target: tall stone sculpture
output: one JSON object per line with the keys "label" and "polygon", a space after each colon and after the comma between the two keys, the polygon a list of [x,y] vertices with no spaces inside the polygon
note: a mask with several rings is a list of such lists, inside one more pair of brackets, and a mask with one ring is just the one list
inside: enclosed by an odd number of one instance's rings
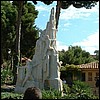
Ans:
{"label": "tall stone sculpture", "polygon": [[54,8],[52,8],[51,11],[49,22],[47,22],[47,24],[46,28],[41,34],[39,39],[37,40],[36,45],[35,54],[33,56],[32,61],[27,61],[27,62],[26,66],[24,66],[18,67],[19,71],[17,78],[16,86],[15,88],[15,92],[24,93],[27,88],[31,86],[35,86],[41,89],[45,89],[52,88],[56,89],[60,91],[62,91],[62,80],[60,78],[60,74],[59,67],[61,66],[59,62],[57,49],[56,48],[56,24]]}

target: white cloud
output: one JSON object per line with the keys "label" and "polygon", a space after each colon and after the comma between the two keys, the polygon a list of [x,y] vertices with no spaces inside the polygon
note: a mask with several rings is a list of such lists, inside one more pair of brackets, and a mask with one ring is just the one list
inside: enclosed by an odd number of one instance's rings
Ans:
{"label": "white cloud", "polygon": [[[99,50],[99,31],[98,29],[95,33],[89,36],[85,39],[83,40],[72,44],[72,46],[76,46],[77,45],[82,47],[82,50],[86,50],[84,51],[91,53],[89,54],[94,54],[95,49],[96,50]],[[63,49],[66,51],[68,50],[68,46],[64,43],[60,41],[57,41],[57,50],[60,51]]]}
{"label": "white cloud", "polygon": [[[64,24],[59,24],[58,27],[58,32],[59,30],[63,32],[65,31],[65,32],[69,30],[69,27],[73,24],[69,23],[62,23]],[[63,34],[63,33],[62,32],[62,34]]]}
{"label": "white cloud", "polygon": [[57,42],[57,49],[58,51],[62,51],[63,48],[65,51],[68,50],[68,46],[63,43],[64,42],[58,41]]}
{"label": "white cloud", "polygon": [[91,53],[92,54],[93,54],[95,50],[99,50],[99,31],[98,29],[95,33],[89,36],[85,39],[84,40],[71,44],[74,46],[78,45],[79,46],[80,46],[85,50]]}
{"label": "white cloud", "polygon": [[66,20],[73,19],[79,19],[80,18],[85,19],[91,15],[93,13],[100,15],[99,14],[99,2],[96,6],[91,9],[81,8],[78,9],[72,6],[71,6],[67,9],[63,10],[62,8],[61,11],[60,19]]}
{"label": "white cloud", "polygon": [[[99,14],[99,1],[95,7],[92,7],[92,9],[87,9],[83,7],[84,8],[78,8],[78,9],[72,6],[72,5],[67,9],[61,9],[60,19],[66,20],[73,19],[77,19],[81,18],[85,20],[86,18],[87,20],[87,16],[88,17],[93,13],[100,15]],[[43,4],[45,3],[37,2],[41,4],[42,5],[35,5],[36,9],[40,12],[41,12],[45,11],[50,13],[51,8],[54,7],[56,11],[56,2],[52,3],[54,4],[49,5]]]}
{"label": "white cloud", "polygon": [[88,52],[92,55],[94,55],[94,51],[97,50],[99,50],[99,48],[90,46],[91,47],[87,46],[89,47],[83,47],[82,49],[87,51]]}
{"label": "white cloud", "polygon": [[39,12],[43,11],[47,11],[48,12],[49,11],[47,7],[42,5],[38,6],[34,6],[37,8],[35,9],[39,11]]}

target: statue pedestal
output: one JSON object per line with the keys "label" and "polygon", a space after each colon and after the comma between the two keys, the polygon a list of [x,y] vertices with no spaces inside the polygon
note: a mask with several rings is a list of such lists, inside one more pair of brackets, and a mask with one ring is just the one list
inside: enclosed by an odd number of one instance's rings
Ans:
{"label": "statue pedestal", "polygon": [[19,93],[24,93],[26,89],[25,87],[17,86],[16,85],[14,92]]}
{"label": "statue pedestal", "polygon": [[20,86],[16,85],[15,90],[15,92],[20,93],[24,93],[27,88],[30,87],[34,87],[35,85],[34,86],[34,81],[27,81],[25,85],[26,86]]}
{"label": "statue pedestal", "polygon": [[59,78],[49,78],[49,79],[45,81],[47,81],[46,84],[47,82],[46,87],[43,88],[47,89],[51,89],[49,88],[54,89],[55,89],[61,92],[62,97],[63,95],[63,89],[62,80]]}
{"label": "statue pedestal", "polygon": [[59,78],[50,78],[49,81],[50,87],[56,89],[60,91],[62,91],[62,80]]}

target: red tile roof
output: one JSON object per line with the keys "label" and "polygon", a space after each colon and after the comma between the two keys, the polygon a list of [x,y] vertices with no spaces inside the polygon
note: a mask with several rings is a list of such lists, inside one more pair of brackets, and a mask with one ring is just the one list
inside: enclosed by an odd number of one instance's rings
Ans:
{"label": "red tile roof", "polygon": [[92,62],[90,63],[78,65],[80,68],[89,68],[92,69],[90,68],[97,69],[99,68],[99,62]]}

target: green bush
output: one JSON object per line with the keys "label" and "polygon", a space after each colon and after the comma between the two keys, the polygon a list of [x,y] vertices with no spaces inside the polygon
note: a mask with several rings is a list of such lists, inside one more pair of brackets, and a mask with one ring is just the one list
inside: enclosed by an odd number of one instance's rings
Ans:
{"label": "green bush", "polygon": [[69,89],[67,84],[63,84],[65,94],[63,98],[66,99],[97,99],[100,97],[95,96],[92,91],[88,84],[85,83],[80,81],[74,81],[72,87]]}
{"label": "green bush", "polygon": [[10,69],[4,68],[6,69],[1,69],[1,84],[7,83],[11,83],[13,79],[12,73]]}
{"label": "green bush", "polygon": [[[99,97],[94,95],[93,94],[91,89],[86,83],[79,81],[75,81],[72,83],[74,83],[70,89],[70,86],[69,88],[67,84],[63,84],[63,97],[62,94],[60,91],[53,89],[50,88],[49,90],[42,90],[42,99],[99,99]],[[11,99],[9,98],[18,99],[23,99],[23,94],[19,94],[12,92],[8,93],[10,92],[1,92],[1,99]]]}
{"label": "green bush", "polygon": [[13,75],[11,69],[10,68],[11,64],[10,66],[9,62],[10,61],[6,62],[5,61],[4,66],[5,67],[1,68],[1,84],[8,83],[12,83],[13,79]]}
{"label": "green bush", "polygon": [[54,89],[49,88],[51,89],[49,90],[42,90],[42,98],[45,99],[61,99],[63,97],[61,95],[63,94],[59,91]]}
{"label": "green bush", "polygon": [[[42,90],[42,99],[61,99],[61,92],[58,92],[60,91],[53,89],[49,89],[51,90]],[[1,99],[23,99],[23,94],[19,94],[12,92],[2,92],[1,95]]]}
{"label": "green bush", "polygon": [[23,99],[23,94],[19,94],[11,92],[1,92],[1,99]]}
{"label": "green bush", "polygon": [[73,95],[74,93],[77,98],[78,99],[97,99],[97,97],[93,94],[92,90],[89,85],[85,83],[78,80],[79,81],[74,81],[73,83],[72,90],[71,88]]}

